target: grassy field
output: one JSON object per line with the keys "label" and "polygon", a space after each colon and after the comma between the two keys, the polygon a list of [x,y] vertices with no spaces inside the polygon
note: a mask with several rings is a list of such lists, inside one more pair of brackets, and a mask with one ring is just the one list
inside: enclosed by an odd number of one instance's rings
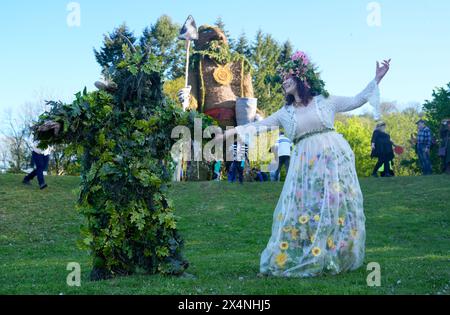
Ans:
{"label": "grassy field", "polygon": [[[366,265],[370,262],[378,262],[381,266],[382,282],[381,287],[367,287],[366,278],[369,272],[364,268],[334,277],[323,277],[311,279],[294,279],[258,278],[259,256],[270,236],[272,216],[282,185],[269,183],[264,184],[250,183],[243,186],[214,182],[179,184],[173,186],[171,194],[176,206],[180,230],[186,241],[185,253],[191,264],[189,272],[195,275],[195,279],[155,276],[136,276],[95,283],[89,282],[90,260],[88,253],[77,248],[75,244],[82,219],[74,209],[78,177],[48,177],[49,189],[43,192],[39,191],[36,182],[31,188],[21,185],[21,177],[10,175],[0,175],[0,294],[230,294],[449,294],[450,281],[450,176],[438,176],[383,179],[362,179],[361,183],[365,198],[365,210],[367,218],[367,246]],[[82,286],[78,288],[69,288],[66,283],[68,262],[80,262],[82,269]]]}

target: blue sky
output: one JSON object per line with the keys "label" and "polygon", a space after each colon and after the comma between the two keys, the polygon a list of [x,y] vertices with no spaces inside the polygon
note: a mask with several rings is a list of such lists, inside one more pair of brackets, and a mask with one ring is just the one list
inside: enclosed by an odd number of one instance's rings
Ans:
{"label": "blue sky", "polygon": [[181,25],[189,14],[193,14],[198,24],[212,24],[218,16],[222,17],[232,36],[236,37],[244,31],[252,39],[258,29],[270,33],[281,42],[289,38],[295,47],[306,51],[319,66],[331,92],[338,95],[353,95],[363,88],[374,76],[375,60],[392,57],[392,70],[381,86],[383,99],[400,103],[421,102],[430,98],[432,90],[438,86],[443,86],[450,81],[450,0],[417,1],[393,0],[378,1],[381,9],[381,27],[370,27],[367,22],[369,1],[358,0],[274,1],[254,1],[232,0],[223,1],[175,0],[79,0],[81,11],[81,27],[68,27],[66,6],[71,1],[61,0],[2,0],[0,4],[0,28],[2,32],[2,47],[0,51],[0,116],[6,108],[16,108],[36,98],[37,93],[49,94],[64,100],[70,100],[72,95],[86,86],[93,90],[93,82],[98,79],[100,70],[95,61],[92,50],[100,46],[103,34],[124,22],[137,34],[163,14],[168,14]]}

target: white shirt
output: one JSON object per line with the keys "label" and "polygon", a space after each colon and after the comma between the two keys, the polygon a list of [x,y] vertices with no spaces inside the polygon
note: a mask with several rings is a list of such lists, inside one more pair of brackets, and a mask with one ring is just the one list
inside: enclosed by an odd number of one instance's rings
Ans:
{"label": "white shirt", "polygon": [[292,143],[290,139],[283,135],[280,135],[280,136],[277,142],[278,152],[278,156],[290,156],[291,154]]}
{"label": "white shirt", "polygon": [[45,155],[43,156],[48,156],[53,152],[53,148],[51,147],[46,148],[48,149],[43,150],[39,148],[38,149],[39,142],[33,142],[33,151],[38,154]]}
{"label": "white shirt", "polygon": [[249,149],[247,144],[243,144],[239,143],[238,144],[234,144],[230,146],[230,151],[234,152],[233,153],[233,160],[236,161],[245,161],[248,156]]}

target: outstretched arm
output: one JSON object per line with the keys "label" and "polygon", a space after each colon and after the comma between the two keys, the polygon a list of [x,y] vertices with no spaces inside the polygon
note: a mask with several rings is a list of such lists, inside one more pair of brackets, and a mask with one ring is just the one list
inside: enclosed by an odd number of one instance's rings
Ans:
{"label": "outstretched arm", "polygon": [[377,110],[380,101],[378,85],[384,77],[389,70],[390,66],[390,60],[384,60],[381,68],[377,61],[376,75],[374,80],[370,82],[368,86],[360,93],[353,97],[331,96],[329,100],[333,104],[333,108],[335,112],[345,112],[353,110],[360,107],[368,102],[370,102]]}
{"label": "outstretched arm", "polygon": [[[228,138],[232,137],[237,134],[240,136],[246,133],[249,128],[255,128],[257,133],[271,130],[271,129],[276,128],[281,126],[281,121],[280,117],[282,109],[281,109],[270,116],[260,121],[255,122],[251,123],[228,130],[224,134],[224,138]],[[263,126],[264,130],[260,130]]]}
{"label": "outstretched arm", "polygon": [[372,80],[365,89],[354,97],[336,96],[330,96],[329,100],[333,106],[334,112],[345,112],[353,110],[358,108],[364,105],[370,100],[376,101],[379,94],[378,85],[375,80]]}

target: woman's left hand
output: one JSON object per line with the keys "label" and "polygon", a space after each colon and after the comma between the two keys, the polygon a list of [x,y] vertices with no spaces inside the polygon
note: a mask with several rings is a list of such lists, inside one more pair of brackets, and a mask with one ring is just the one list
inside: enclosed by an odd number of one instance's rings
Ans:
{"label": "woman's left hand", "polygon": [[384,77],[386,75],[390,68],[390,63],[391,59],[387,60],[383,60],[381,68],[379,63],[377,60],[376,69],[376,80],[378,84],[379,84]]}

